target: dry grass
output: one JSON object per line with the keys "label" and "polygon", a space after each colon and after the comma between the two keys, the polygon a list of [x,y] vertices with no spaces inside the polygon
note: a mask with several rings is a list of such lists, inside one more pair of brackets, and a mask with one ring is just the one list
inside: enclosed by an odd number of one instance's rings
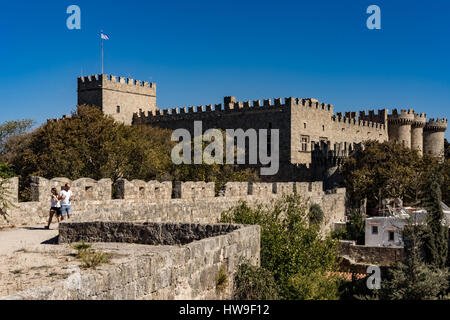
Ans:
{"label": "dry grass", "polygon": [[83,267],[90,268],[94,269],[100,265],[109,262],[111,258],[111,255],[100,250],[92,249],[92,244],[86,244],[83,240],[83,242],[72,245],[72,249],[73,248],[77,251],[76,256],[78,258],[83,262]]}
{"label": "dry grass", "polygon": [[216,277],[216,288],[218,291],[222,291],[226,288],[228,281],[228,275],[225,267],[223,266],[222,266],[219,271],[218,275]]}
{"label": "dry grass", "polygon": [[102,264],[107,263],[111,260],[111,255],[100,250],[88,249],[87,250],[83,250],[79,252],[79,256],[82,261],[83,261],[84,265],[84,267],[88,268],[92,268],[94,269],[98,266]]}

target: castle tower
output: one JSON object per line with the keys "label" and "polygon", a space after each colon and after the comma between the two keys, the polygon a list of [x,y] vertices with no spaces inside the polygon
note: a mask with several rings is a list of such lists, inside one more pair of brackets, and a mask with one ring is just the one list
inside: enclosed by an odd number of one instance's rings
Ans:
{"label": "castle tower", "polygon": [[444,153],[444,133],[447,127],[447,119],[443,119],[430,119],[428,123],[425,124],[424,130],[423,141],[424,153],[428,152],[438,157],[443,157]]}
{"label": "castle tower", "polygon": [[394,109],[391,115],[388,116],[388,133],[390,141],[395,141],[401,144],[406,147],[411,148],[411,127],[415,119],[414,110],[402,110],[399,114],[397,110],[398,109]]}
{"label": "castle tower", "polygon": [[78,105],[86,104],[99,107],[104,113],[111,116],[117,121],[125,123],[127,125],[131,125],[134,113],[144,110],[157,111],[156,100],[156,85],[153,83],[137,81],[133,79],[126,78],[107,75],[93,75],[95,76],[82,77],[78,78]]}
{"label": "castle tower", "polygon": [[423,128],[425,127],[426,123],[426,114],[422,113],[418,114],[414,114],[414,122],[412,123],[411,136],[411,148],[418,151],[420,155],[423,155]]}

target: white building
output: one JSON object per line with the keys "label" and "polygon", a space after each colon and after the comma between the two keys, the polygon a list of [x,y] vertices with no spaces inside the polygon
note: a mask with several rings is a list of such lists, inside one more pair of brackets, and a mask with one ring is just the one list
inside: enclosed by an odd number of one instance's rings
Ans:
{"label": "white building", "polygon": [[[395,210],[390,209],[391,212],[395,212],[394,214],[387,216],[378,216],[365,219],[365,246],[386,246],[403,247],[403,241],[401,232],[405,225],[409,223],[416,224],[421,224],[425,222],[427,212],[424,210],[417,210],[410,212],[411,208],[403,208]],[[450,208],[443,203],[442,206],[445,217],[445,223],[450,227]]]}

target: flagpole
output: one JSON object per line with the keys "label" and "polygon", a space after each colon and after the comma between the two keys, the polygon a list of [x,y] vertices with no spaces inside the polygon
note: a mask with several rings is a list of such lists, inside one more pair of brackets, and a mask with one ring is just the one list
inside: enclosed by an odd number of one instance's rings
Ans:
{"label": "flagpole", "polygon": [[101,30],[101,74],[103,75],[104,70],[103,65],[104,56],[103,51],[103,30]]}

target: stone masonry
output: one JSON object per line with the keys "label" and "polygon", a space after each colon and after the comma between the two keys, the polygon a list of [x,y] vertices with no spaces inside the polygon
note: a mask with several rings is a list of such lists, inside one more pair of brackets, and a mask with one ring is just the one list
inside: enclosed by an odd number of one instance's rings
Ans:
{"label": "stone masonry", "polygon": [[118,199],[112,199],[112,182],[108,178],[97,181],[90,179],[81,179],[74,181],[64,178],[57,178],[49,180],[39,177],[31,177],[31,184],[32,202],[18,202],[18,178],[13,178],[9,180],[10,199],[13,205],[8,211],[7,220],[1,219],[0,226],[14,226],[37,224],[45,225],[50,207],[50,191],[52,187],[56,187],[58,191],[67,183],[71,183],[74,195],[73,208],[73,221],[82,222],[96,221],[113,222],[157,222],[216,223],[220,221],[222,212],[240,203],[243,199],[250,205],[264,204],[270,205],[272,201],[286,194],[298,193],[310,203],[316,203],[321,206],[325,214],[324,232],[334,228],[335,223],[345,222],[345,188],[338,188],[324,192],[322,182],[249,183],[245,182],[228,182],[220,196],[215,196],[214,183],[196,182],[160,182],[154,181],[146,182],[138,180],[131,181],[123,180],[118,181]]}
{"label": "stone masonry", "polygon": [[[68,243],[80,240],[104,242],[95,245],[113,249],[114,254],[122,256],[121,263],[110,263],[103,265],[97,270],[87,270],[81,269],[64,279],[52,282],[45,285],[28,289],[0,299],[15,300],[170,300],[231,299],[235,273],[240,263],[245,262],[258,266],[260,262],[260,226],[212,224],[203,225],[161,224],[155,223],[151,224],[111,223],[61,223],[60,242]],[[226,273],[227,281],[221,289],[217,284],[217,277],[221,269]],[[145,247],[138,243],[146,243]],[[108,245],[112,241],[117,243]]]}
{"label": "stone masonry", "polygon": [[131,125],[133,114],[143,110],[156,110],[156,84],[143,81],[137,81],[133,79],[106,75],[98,75],[94,76],[82,77],[78,79],[78,105],[86,104],[100,107],[104,113],[112,116],[116,120]]}
{"label": "stone masonry", "polygon": [[420,153],[429,152],[437,156],[443,156],[444,140],[444,133],[447,127],[447,119],[431,119],[427,122],[425,113],[414,113],[414,110],[393,110],[391,115],[387,109],[380,109],[377,114],[373,109],[367,114],[362,110],[357,118],[357,112],[334,113],[332,105],[319,102],[312,98],[281,98],[238,102],[235,97],[225,97],[223,104],[168,109],[160,110],[156,104],[156,84],[107,75],[94,75],[78,78],[78,105],[85,104],[100,107],[104,113],[126,124],[142,124],[171,129],[185,128],[193,132],[193,121],[202,121],[204,130],[211,128],[228,129],[280,129],[280,161],[293,164],[312,164],[312,152],[318,147],[332,152],[346,154],[354,149],[356,144],[366,140],[388,141],[392,140],[414,149]]}

